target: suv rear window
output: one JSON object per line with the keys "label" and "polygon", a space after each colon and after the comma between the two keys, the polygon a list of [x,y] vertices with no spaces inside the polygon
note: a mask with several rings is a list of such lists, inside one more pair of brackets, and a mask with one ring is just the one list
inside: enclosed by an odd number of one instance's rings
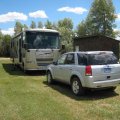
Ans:
{"label": "suv rear window", "polygon": [[99,65],[112,64],[117,64],[118,60],[116,56],[112,53],[101,53],[97,54],[88,54],[88,64],[91,65]]}
{"label": "suv rear window", "polygon": [[78,64],[81,65],[100,65],[113,64],[117,64],[118,63],[118,59],[117,58],[113,53],[108,53],[102,52],[98,54],[80,54],[82,53],[78,54]]}

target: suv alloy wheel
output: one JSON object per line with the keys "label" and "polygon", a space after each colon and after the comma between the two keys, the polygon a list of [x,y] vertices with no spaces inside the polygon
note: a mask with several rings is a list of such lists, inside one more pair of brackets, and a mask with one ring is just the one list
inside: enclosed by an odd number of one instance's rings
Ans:
{"label": "suv alloy wheel", "polygon": [[52,84],[53,80],[52,76],[50,71],[48,71],[47,74],[47,80],[48,84]]}
{"label": "suv alloy wheel", "polygon": [[83,95],[84,93],[84,89],[81,84],[80,80],[76,77],[75,77],[73,78],[72,79],[71,86],[72,90],[75,95]]}

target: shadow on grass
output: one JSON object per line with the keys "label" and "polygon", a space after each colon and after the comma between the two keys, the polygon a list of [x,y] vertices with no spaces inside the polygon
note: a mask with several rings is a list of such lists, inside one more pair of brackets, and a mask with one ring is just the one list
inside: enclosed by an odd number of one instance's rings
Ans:
{"label": "shadow on grass", "polygon": [[55,90],[61,93],[62,94],[63,94],[73,99],[78,100],[92,100],[105,99],[106,98],[118,96],[120,94],[118,94],[114,91],[103,90],[91,91],[90,90],[85,93],[85,95],[81,96],[76,96],[72,93],[71,88],[69,85],[63,84],[58,82],[54,82],[54,84],[50,85],[48,85],[47,81],[42,82],[46,85],[48,86],[46,87],[50,87]]}
{"label": "shadow on grass", "polygon": [[25,73],[18,67],[14,67],[13,64],[8,63],[6,64],[2,64],[5,71],[11,75],[24,76],[42,76],[46,74],[46,72],[44,71],[27,71],[27,73]]}

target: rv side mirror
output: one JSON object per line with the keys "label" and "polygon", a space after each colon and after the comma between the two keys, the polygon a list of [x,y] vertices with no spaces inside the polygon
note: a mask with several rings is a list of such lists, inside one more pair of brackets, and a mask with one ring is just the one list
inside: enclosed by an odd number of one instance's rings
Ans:
{"label": "rv side mirror", "polygon": [[62,54],[66,53],[66,49],[65,45],[62,45],[60,50],[58,51],[62,53],[60,54]]}
{"label": "rv side mirror", "polygon": [[65,45],[62,45],[61,49],[63,50],[66,49]]}
{"label": "rv side mirror", "polygon": [[59,39],[62,39],[62,36],[60,34]]}

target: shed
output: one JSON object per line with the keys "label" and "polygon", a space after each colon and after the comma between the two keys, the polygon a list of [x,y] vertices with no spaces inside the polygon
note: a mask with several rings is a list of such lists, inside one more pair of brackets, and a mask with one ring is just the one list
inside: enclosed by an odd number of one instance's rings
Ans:
{"label": "shed", "polygon": [[73,45],[74,51],[113,51],[115,55],[119,58],[119,43],[120,41],[117,40],[106,36],[100,35],[94,35],[92,36],[76,37],[74,39]]}

